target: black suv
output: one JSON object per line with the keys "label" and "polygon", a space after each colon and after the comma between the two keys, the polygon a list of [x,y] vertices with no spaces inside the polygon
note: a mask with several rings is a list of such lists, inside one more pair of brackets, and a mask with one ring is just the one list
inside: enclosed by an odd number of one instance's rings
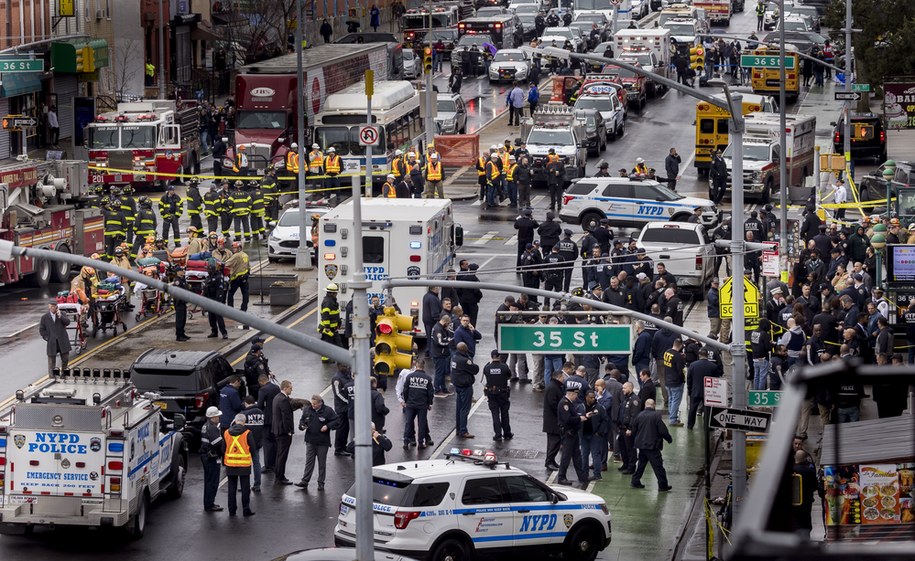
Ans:
{"label": "black suv", "polygon": [[[878,115],[873,113],[866,113],[852,112],[850,124],[851,128],[851,159],[856,160],[867,158],[873,158],[881,165],[887,159],[886,132],[883,126],[882,118]],[[837,122],[830,123],[834,126],[833,139],[835,153],[844,153],[844,116],[840,116]]]}
{"label": "black suv", "polygon": [[235,372],[233,368],[223,356],[218,353],[210,351],[185,351],[150,349],[142,354],[131,367],[130,372],[131,379],[140,392],[155,392],[161,397],[153,401],[158,404],[167,418],[173,418],[176,413],[184,414],[186,421],[186,431],[190,436],[189,441],[194,445],[198,443],[201,428],[206,421],[205,412],[208,406],[219,406],[219,390]]}

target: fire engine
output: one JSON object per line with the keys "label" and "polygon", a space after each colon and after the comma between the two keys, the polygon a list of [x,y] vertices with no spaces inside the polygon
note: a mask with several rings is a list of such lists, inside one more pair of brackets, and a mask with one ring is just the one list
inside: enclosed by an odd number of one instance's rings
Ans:
{"label": "fire engine", "polygon": [[157,173],[170,174],[200,173],[200,144],[197,103],[183,103],[179,105],[173,100],[150,100],[145,101],[119,103],[116,110],[98,115],[95,121],[87,126],[87,133],[90,166],[92,170],[90,181],[95,184],[131,184],[136,188],[158,185],[163,188],[173,177],[153,175]]}
{"label": "fire engine", "polygon": [[[31,247],[85,255],[103,250],[103,219],[98,209],[83,208],[89,196],[88,185],[88,171],[86,161],[26,161],[0,166],[0,238],[22,247]],[[16,282],[34,274],[33,281],[39,286],[46,286],[51,282],[68,282],[70,266],[65,263],[51,263],[26,257],[18,257],[11,261],[0,262],[0,286]]]}

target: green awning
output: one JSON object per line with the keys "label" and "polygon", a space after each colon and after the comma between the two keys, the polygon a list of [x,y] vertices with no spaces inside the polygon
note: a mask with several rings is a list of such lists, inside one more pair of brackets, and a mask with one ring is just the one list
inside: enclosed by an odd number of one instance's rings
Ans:
{"label": "green awning", "polygon": [[41,90],[41,84],[38,72],[25,72],[23,73],[6,73],[2,74],[2,85],[0,85],[0,97],[12,97],[36,92]]}
{"label": "green awning", "polygon": [[89,42],[89,46],[93,48],[94,52],[94,65],[96,69],[110,66],[109,65],[109,47],[106,39],[97,39]]}

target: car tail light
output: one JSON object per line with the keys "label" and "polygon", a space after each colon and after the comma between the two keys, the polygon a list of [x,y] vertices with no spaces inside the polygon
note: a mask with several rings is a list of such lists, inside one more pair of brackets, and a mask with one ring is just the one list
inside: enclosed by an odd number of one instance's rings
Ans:
{"label": "car tail light", "polygon": [[835,131],[834,136],[834,143],[837,144],[841,142],[841,140],[840,133],[837,131]]}
{"label": "car tail light", "polygon": [[695,269],[698,270],[702,270],[703,266],[703,258],[701,255],[697,255],[695,259]]}
{"label": "car tail light", "polygon": [[195,395],[195,409],[201,409],[207,404],[209,396],[209,392],[203,392]]}
{"label": "car tail light", "polygon": [[402,530],[407,528],[409,522],[416,518],[420,516],[420,512],[416,511],[397,511],[394,518],[395,518],[394,522],[395,528]]}
{"label": "car tail light", "polygon": [[879,134],[880,141],[881,143],[885,143],[886,141],[886,135],[885,131],[881,130]]}
{"label": "car tail light", "polygon": [[566,205],[573,200],[574,197],[566,195],[563,198],[563,205]]}

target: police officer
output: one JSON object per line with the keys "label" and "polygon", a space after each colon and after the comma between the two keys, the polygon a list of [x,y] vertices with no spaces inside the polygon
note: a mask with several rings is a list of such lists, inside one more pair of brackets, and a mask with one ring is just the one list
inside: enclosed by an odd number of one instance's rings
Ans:
{"label": "police officer", "polygon": [[438,322],[432,329],[430,341],[430,353],[434,366],[434,381],[433,388],[437,397],[447,397],[449,394],[445,381],[450,361],[451,352],[450,348],[453,340],[454,334],[451,328],[451,315],[443,311]]}
{"label": "police officer", "polygon": [[203,496],[204,510],[208,512],[218,512],[224,510],[220,505],[214,504],[218,490],[220,477],[220,466],[219,461],[225,451],[225,445],[219,425],[219,419],[222,413],[217,407],[210,406],[206,411],[207,420],[201,432],[201,441],[199,452],[204,472],[204,491]]}
{"label": "police officer", "polygon": [[152,209],[152,202],[146,195],[139,197],[138,205],[138,209],[135,222],[135,237],[131,253],[131,258],[136,258],[140,253],[145,242],[146,237],[150,236],[154,237],[157,225],[157,219],[155,213]]}
{"label": "police officer", "polygon": [[244,185],[242,181],[236,180],[230,196],[231,212],[234,218],[234,237],[235,241],[248,241],[251,235],[250,222],[251,207],[252,201],[250,194],[244,190]]}
{"label": "police officer", "polygon": [[542,250],[545,255],[550,253],[554,245],[558,243],[562,230],[561,224],[555,220],[555,214],[551,211],[546,212],[546,220],[538,227],[537,232],[540,238]]}
{"label": "police officer", "polygon": [[[186,335],[185,330],[187,318],[187,305],[186,301],[180,298],[174,298],[176,342],[184,342],[191,339]],[[172,283],[173,286],[186,290],[189,290],[188,284],[185,277],[185,272],[184,268],[179,266],[174,269],[175,279]]]}
{"label": "police officer", "polygon": [[[330,283],[327,287],[326,294],[321,303],[320,316],[320,322],[318,328],[322,340],[335,345],[339,347],[343,347],[342,338],[339,333],[340,321],[340,308],[337,299],[338,288],[336,283]],[[326,363],[332,360],[327,357],[322,357],[322,362]]]}
{"label": "police officer", "polygon": [[348,442],[349,427],[348,410],[351,404],[349,400],[349,393],[347,387],[352,384],[352,374],[350,368],[344,365],[338,365],[337,371],[332,379],[331,386],[334,397],[334,410],[338,417],[338,422],[336,430],[334,444],[336,456],[345,456],[349,455],[346,449]]}
{"label": "police officer", "polygon": [[263,350],[264,339],[258,337],[252,340],[251,347],[245,358],[244,365],[244,374],[247,391],[250,396],[257,397],[259,393],[261,376],[270,376],[270,372],[267,359],[264,355]]}
{"label": "police officer", "polygon": [[[227,286],[220,266],[213,262],[208,267],[209,275],[204,286],[204,296],[219,303],[224,303],[227,290]],[[211,311],[209,311],[208,318],[211,331],[207,338],[215,338],[222,334],[223,339],[228,339],[227,331],[223,317]]]}
{"label": "police officer", "polygon": [[425,371],[426,359],[418,356],[415,360],[415,369],[404,378],[403,391],[404,426],[403,443],[403,448],[408,449],[413,445],[423,449],[433,444],[429,430],[427,415],[432,406],[434,398],[433,381]]}
{"label": "police officer", "polygon": [[598,171],[595,175],[595,177],[610,177],[609,170],[608,172],[609,167],[609,163],[603,160],[602,159],[598,166]]}
{"label": "police officer", "polygon": [[553,148],[550,148],[547,158],[547,163],[546,167],[547,183],[550,194],[550,206],[551,210],[557,211],[561,210],[562,202],[562,198],[565,182],[565,166],[561,161]]}
{"label": "police officer", "polygon": [[580,432],[582,423],[591,417],[582,414],[583,410],[579,402],[579,393],[581,388],[576,385],[570,386],[567,380],[565,388],[566,393],[559,403],[557,414],[561,435],[561,456],[558,473],[557,483],[561,485],[572,485],[567,477],[567,473],[570,461],[573,465],[579,481],[584,487],[589,481],[587,472],[583,467],[579,443]]}
{"label": "police officer", "polygon": [[[525,249],[521,256],[521,260],[519,264],[521,269],[522,283],[524,287],[536,289],[540,287],[540,280],[541,275],[540,268],[541,261],[539,252],[535,251],[533,243],[527,243]],[[531,300],[536,303],[536,296],[530,296]]]}
{"label": "police officer", "polygon": [[622,397],[620,406],[614,410],[618,412],[615,420],[618,424],[617,441],[617,446],[622,462],[618,470],[625,474],[631,474],[636,470],[637,458],[631,433],[632,424],[641,409],[640,402],[632,383],[627,381],[622,386]]}
{"label": "police officer", "polygon": [[217,232],[219,228],[219,219],[221,212],[222,200],[218,191],[216,184],[214,183],[203,197],[204,213],[207,220],[207,232]]}
{"label": "police officer", "polygon": [[274,222],[278,219],[279,201],[280,194],[275,171],[272,167],[268,167],[264,177],[261,181],[261,187],[263,194],[266,211],[267,220]]}
{"label": "police officer", "polygon": [[521,264],[522,256],[527,245],[532,243],[535,237],[539,224],[532,216],[532,209],[526,207],[516,219],[514,227],[517,231],[518,242],[517,253],[518,255],[516,263],[519,267]]}
{"label": "police officer", "polygon": [[125,234],[124,227],[125,221],[118,202],[113,202],[109,201],[108,205],[103,211],[105,253],[104,257],[107,261],[114,257],[115,248],[124,240]]}
{"label": "police officer", "polygon": [[722,374],[722,366],[709,360],[709,351],[702,347],[698,352],[698,359],[690,363],[687,369],[687,385],[689,397],[689,407],[687,421],[687,428],[690,429],[694,428],[697,413],[701,410],[703,404],[704,388],[704,381],[705,377],[720,377]]}
{"label": "police officer", "polygon": [[559,252],[565,262],[563,290],[569,292],[572,276],[574,263],[579,255],[578,245],[572,239],[572,231],[566,228],[563,233],[564,237],[555,245],[559,248]]}
{"label": "police officer", "polygon": [[200,181],[198,177],[193,177],[189,180],[186,195],[187,212],[190,220],[190,224],[198,229],[202,229],[201,213],[203,209],[203,199],[199,191],[199,185]]}
{"label": "police officer", "polygon": [[183,212],[183,207],[181,199],[175,192],[175,187],[170,185],[167,190],[166,194],[160,198],[158,206],[160,215],[162,219],[162,237],[167,243],[169,240],[168,233],[170,227],[172,232],[172,236],[171,240],[175,247],[179,247],[181,243],[179,228],[179,218]]}
{"label": "police officer", "polygon": [[[544,257],[541,269],[544,282],[544,290],[559,292],[562,286],[564,275],[565,260],[560,253],[560,249],[558,245],[554,245],[550,254]],[[549,309],[550,302],[550,298],[545,298],[545,309]]]}
{"label": "police officer", "polygon": [[763,236],[764,229],[763,223],[758,218],[758,214],[755,210],[750,212],[750,217],[745,221],[744,228],[745,232],[753,232],[753,241],[760,241],[765,239]]}
{"label": "police officer", "polygon": [[464,439],[475,438],[468,430],[467,422],[473,395],[473,386],[476,375],[479,371],[479,366],[473,363],[468,346],[465,342],[459,342],[452,353],[451,365],[452,380],[457,396],[456,411],[456,428],[458,437]]}
{"label": "police officer", "polygon": [[251,225],[252,239],[266,239],[264,219],[266,213],[265,204],[265,195],[259,183],[252,182],[253,184],[250,192],[251,202],[251,215],[250,219]]}
{"label": "police officer", "polygon": [[318,464],[318,491],[323,490],[325,485],[326,469],[326,456],[331,444],[330,435],[331,430],[338,429],[341,418],[335,411],[326,405],[320,395],[316,394],[311,397],[311,403],[305,406],[299,423],[299,430],[303,433],[307,448],[306,457],[306,464],[302,479],[294,485],[306,491],[313,472],[316,459]]}
{"label": "police officer", "polygon": [[499,442],[512,439],[513,435],[510,425],[509,413],[510,403],[510,392],[509,381],[511,377],[511,371],[507,365],[500,360],[500,354],[498,350],[491,350],[491,362],[485,365],[482,372],[484,379],[484,394],[487,398],[492,418],[494,434],[493,440]]}

